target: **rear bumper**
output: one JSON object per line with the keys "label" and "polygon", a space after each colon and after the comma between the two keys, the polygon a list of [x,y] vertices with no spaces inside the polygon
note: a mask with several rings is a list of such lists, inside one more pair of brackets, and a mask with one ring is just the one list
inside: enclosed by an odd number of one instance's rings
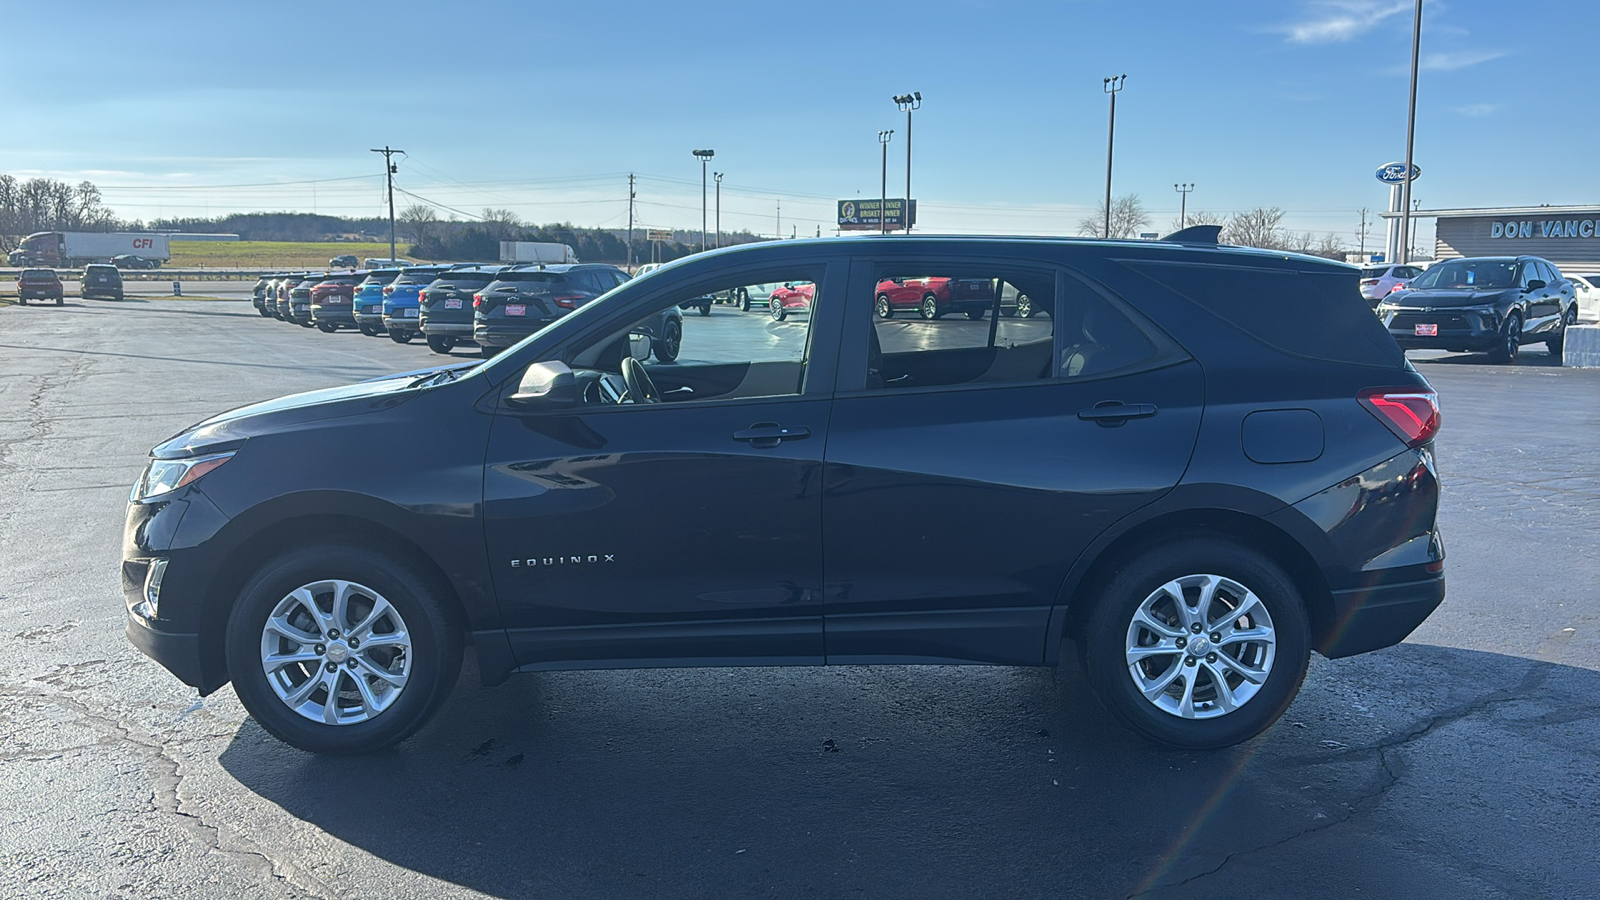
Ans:
{"label": "rear bumper", "polygon": [[1445,594],[1445,578],[1441,575],[1431,579],[1333,592],[1334,623],[1332,628],[1317,649],[1328,658],[1344,657],[1387,647],[1399,643],[1420,625],[1443,601]]}
{"label": "rear bumper", "polygon": [[525,324],[520,322],[518,326],[509,328],[498,324],[491,325],[480,322],[474,324],[471,334],[474,340],[481,346],[505,348],[513,345],[550,324],[548,320],[528,319]]}
{"label": "rear bumper", "polygon": [[434,335],[448,335],[469,338],[473,337],[474,327],[471,322],[441,322],[430,318],[423,321],[422,330],[425,334]]}
{"label": "rear bumper", "polygon": [[419,319],[386,315],[381,318],[381,324],[390,331],[405,332],[420,332]]}
{"label": "rear bumper", "polygon": [[326,306],[313,304],[311,308],[311,314],[313,322],[354,325],[355,321],[349,307],[343,306]]}

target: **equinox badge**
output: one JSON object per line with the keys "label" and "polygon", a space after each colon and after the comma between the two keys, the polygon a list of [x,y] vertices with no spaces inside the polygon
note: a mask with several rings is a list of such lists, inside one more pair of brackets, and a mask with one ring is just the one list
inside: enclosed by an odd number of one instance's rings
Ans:
{"label": "equinox badge", "polygon": [[616,562],[613,554],[585,555],[580,555],[534,558],[520,559],[511,559],[510,564],[512,568],[527,567],[548,567],[574,565],[603,564]]}

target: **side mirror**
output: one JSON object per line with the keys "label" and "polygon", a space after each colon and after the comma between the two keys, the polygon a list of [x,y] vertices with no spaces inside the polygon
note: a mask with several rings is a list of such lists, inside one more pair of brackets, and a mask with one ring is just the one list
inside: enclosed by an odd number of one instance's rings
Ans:
{"label": "side mirror", "polygon": [[653,340],[650,334],[644,332],[636,331],[629,334],[629,353],[636,361],[643,362],[647,360],[651,353]]}
{"label": "side mirror", "polygon": [[574,404],[577,398],[575,377],[570,367],[562,361],[532,363],[524,372],[518,384],[517,390],[507,399],[511,404],[526,407],[556,407]]}
{"label": "side mirror", "polygon": [[1531,291],[1545,288],[1548,284],[1544,281],[1536,279],[1529,281],[1524,291]]}

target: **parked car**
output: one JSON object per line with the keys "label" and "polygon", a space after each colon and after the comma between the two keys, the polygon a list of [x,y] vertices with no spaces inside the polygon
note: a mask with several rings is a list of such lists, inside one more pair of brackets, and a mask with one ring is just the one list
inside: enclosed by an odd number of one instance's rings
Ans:
{"label": "parked car", "polygon": [[308,328],[313,327],[311,315],[311,291],[327,276],[324,272],[307,276],[299,282],[291,286],[288,292],[289,306],[287,321]]}
{"label": "parked car", "polygon": [[408,343],[418,332],[419,303],[418,296],[421,289],[437,278],[439,274],[450,267],[442,265],[402,267],[398,276],[388,285],[383,288],[382,321],[389,337],[397,343]]}
{"label": "parked car", "polygon": [[494,281],[497,274],[508,267],[498,266],[463,265],[454,267],[439,274],[438,278],[419,292],[419,328],[424,335],[430,349],[437,353],[448,354],[462,340],[472,340],[475,295]]}
{"label": "parked car", "polygon": [[1600,274],[1593,273],[1589,274],[1565,276],[1573,283],[1578,307],[1578,320],[1584,324],[1600,322]]}
{"label": "parked car", "polygon": [[120,269],[155,269],[161,267],[161,260],[129,254],[113,256],[111,261],[114,266]]}
{"label": "parked car", "polygon": [[80,279],[80,295],[83,299],[100,298],[112,299],[120,301],[124,299],[124,286],[119,270],[114,266],[107,264],[91,264],[85,267]]}
{"label": "parked car", "polygon": [[356,255],[346,254],[334,257],[328,261],[330,269],[345,268],[355,269],[358,263]]}
{"label": "parked car", "polygon": [[[131,642],[205,696],[229,682],[257,724],[293,746],[326,754],[371,751],[412,735],[450,695],[468,640],[484,685],[521,671],[601,667],[925,663],[1055,666],[1070,640],[1097,697],[1121,722],[1153,741],[1191,749],[1221,748],[1257,736],[1284,712],[1300,688],[1312,649],[1334,659],[1399,643],[1443,601],[1445,585],[1433,443],[1439,424],[1437,396],[1358,295],[1356,269],[1309,256],[1183,242],[913,237],[757,243],[698,255],[613,292],[486,363],[443,367],[271,400],[209,418],[156,447],[129,500],[121,571]],[[774,335],[751,316],[725,320],[755,337],[726,359],[649,364],[646,325],[711,287],[754,281],[818,284],[806,327]],[[989,329],[948,329],[947,342],[874,320],[872,287],[886,274],[947,259],[932,275],[999,279],[1049,303],[1049,318],[996,320]]]}
{"label": "parked car", "polygon": [[934,277],[891,277],[880,281],[876,287],[875,310],[880,318],[890,318],[895,310],[917,310],[923,319],[934,320],[949,312],[961,312],[972,319],[980,319],[993,304],[993,283],[987,280]]}
{"label": "parked car", "polygon": [[769,295],[768,306],[771,316],[778,321],[783,321],[791,314],[808,314],[815,294],[815,285],[810,282],[795,282],[781,285],[773,289]]}
{"label": "parked car", "polygon": [[362,261],[362,268],[370,270],[393,268],[402,268],[415,265],[412,261],[404,259],[391,259],[367,258]]}
{"label": "parked car", "polygon": [[1522,344],[1543,341],[1552,353],[1561,353],[1566,327],[1577,322],[1576,290],[1553,265],[1538,256],[1456,258],[1435,263],[1401,290],[1380,301],[1376,313],[1402,348],[1440,349],[1458,352],[1487,352],[1494,362],[1515,362]]}
{"label": "parked car", "polygon": [[374,269],[355,288],[352,299],[352,313],[357,328],[365,336],[381,336],[386,334],[383,317],[384,288],[392,284],[401,271],[398,267]]}
{"label": "parked car", "polygon": [[[474,338],[487,356],[512,345],[629,280],[626,273],[614,266],[594,264],[529,265],[506,267],[474,299]],[[677,352],[662,342],[656,348],[659,353]]]}
{"label": "parked car", "polygon": [[1414,265],[1382,264],[1369,265],[1361,269],[1360,289],[1362,296],[1374,306],[1381,300],[1424,272],[1423,267]]}
{"label": "parked car", "polygon": [[352,298],[355,286],[367,277],[368,272],[354,271],[348,273],[330,274],[313,286],[310,293],[310,315],[312,323],[324,333],[332,333],[340,327],[356,327],[352,309]]}
{"label": "parked car", "polygon": [[17,288],[20,305],[26,305],[29,300],[54,300],[56,305],[62,305],[64,301],[64,291],[63,286],[56,272],[49,268],[25,268],[17,275]]}
{"label": "parked car", "polygon": [[273,313],[268,306],[268,295],[272,282],[277,276],[273,274],[262,274],[252,288],[252,304],[262,317],[271,317]]}
{"label": "parked car", "polygon": [[310,273],[290,273],[276,280],[271,288],[272,298],[268,302],[272,309],[274,316],[281,321],[290,322],[290,293],[294,287],[310,275]]}

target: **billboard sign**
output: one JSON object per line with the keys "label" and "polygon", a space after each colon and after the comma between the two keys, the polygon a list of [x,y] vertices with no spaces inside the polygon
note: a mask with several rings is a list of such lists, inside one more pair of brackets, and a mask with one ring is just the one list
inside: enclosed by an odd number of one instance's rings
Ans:
{"label": "billboard sign", "polygon": [[647,229],[647,240],[652,241],[670,242],[673,237],[673,231],[670,229],[653,229]]}
{"label": "billboard sign", "polygon": [[[905,215],[907,203],[904,199],[890,198],[882,202],[878,198],[866,199],[857,198],[852,200],[840,200],[837,205],[838,217],[838,227],[842,230],[878,230],[885,226],[889,230],[900,230],[906,227]],[[910,224],[916,225],[916,200],[909,202]],[[880,205],[884,205],[886,214],[880,222]]]}

